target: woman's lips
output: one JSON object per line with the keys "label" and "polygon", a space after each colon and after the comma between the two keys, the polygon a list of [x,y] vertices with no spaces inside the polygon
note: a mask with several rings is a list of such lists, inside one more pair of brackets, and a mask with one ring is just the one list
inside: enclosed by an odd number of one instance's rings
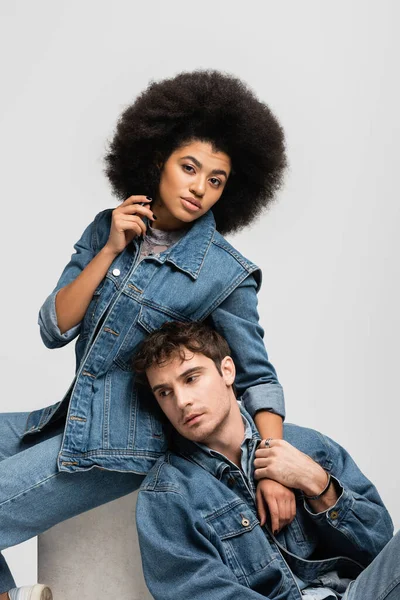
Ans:
{"label": "woman's lips", "polygon": [[181,200],[184,207],[185,208],[190,211],[195,212],[200,210],[201,208],[201,204],[197,199],[186,197],[181,197]]}

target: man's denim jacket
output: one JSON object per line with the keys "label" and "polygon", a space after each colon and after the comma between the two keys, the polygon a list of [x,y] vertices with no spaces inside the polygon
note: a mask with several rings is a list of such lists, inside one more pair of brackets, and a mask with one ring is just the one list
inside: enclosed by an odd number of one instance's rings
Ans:
{"label": "man's denim jacket", "polygon": [[67,413],[65,432],[58,460],[59,469],[65,471],[83,470],[96,466],[113,470],[128,471],[145,474],[167,447],[160,421],[148,411],[147,400],[143,392],[138,391],[131,365],[132,357],[139,343],[151,332],[167,321],[175,320],[182,321],[206,320],[227,338],[238,370],[236,386],[248,411],[253,415],[260,409],[268,409],[284,416],[283,394],[274,369],[268,359],[263,342],[263,331],[258,322],[257,297],[261,277],[259,269],[240,254],[216,231],[213,214],[209,212],[199,219],[178,242],[161,254],[147,257],[138,263],[141,241],[137,237],[114,261],[95,292],[82,322],[62,335],[57,325],[55,299],[58,290],[76,278],[83,269],[107,242],[111,223],[111,209],[99,214],[84,232],[53,293],[47,299],[40,310],[39,322],[42,339],[48,348],[60,348],[79,335],[76,345],[76,375],[64,399],[52,406],[32,412],[28,419],[25,436],[34,435]]}
{"label": "man's denim jacket", "polygon": [[[341,578],[355,579],[364,567],[368,565],[391,538],[393,531],[391,519],[376,489],[362,473],[347,452],[331,439],[311,429],[285,424],[284,439],[310,456],[335,478],[340,494],[337,503],[327,511],[315,515],[300,492],[296,492],[297,510],[295,520],[275,536],[258,522],[254,498],[254,485],[235,464],[215,453],[207,453],[193,443],[179,436],[174,450],[160,458],[144,480],[139,492],[136,515],[145,579],[154,600],[233,600],[252,600],[269,598],[279,600],[302,600],[293,572],[304,582],[319,582],[324,585],[324,575],[333,571]],[[259,443],[259,435],[254,427],[252,444]],[[251,424],[251,418],[244,412]]]}

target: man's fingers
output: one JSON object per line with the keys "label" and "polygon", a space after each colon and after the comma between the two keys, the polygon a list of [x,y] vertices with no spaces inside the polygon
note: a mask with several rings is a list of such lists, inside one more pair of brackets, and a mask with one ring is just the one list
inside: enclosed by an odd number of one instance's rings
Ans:
{"label": "man's fingers", "polygon": [[265,468],[259,468],[254,470],[254,477],[257,481],[261,479],[268,478],[268,470]]}

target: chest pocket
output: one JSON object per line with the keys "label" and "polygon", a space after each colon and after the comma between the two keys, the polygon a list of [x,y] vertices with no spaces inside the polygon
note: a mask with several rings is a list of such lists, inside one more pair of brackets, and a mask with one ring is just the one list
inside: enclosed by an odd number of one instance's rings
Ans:
{"label": "chest pocket", "polygon": [[132,370],[132,358],[139,345],[149,334],[158,329],[166,322],[171,321],[177,321],[184,322],[184,318],[173,316],[147,306],[143,305],[140,310],[136,321],[126,335],[116,357],[115,361],[123,370]]}
{"label": "chest pocket", "polygon": [[228,564],[241,584],[248,585],[248,577],[269,567],[274,572],[278,565],[275,560],[277,556],[268,542],[265,534],[259,525],[259,520],[246,504],[239,502],[206,518],[208,524],[215,532],[222,543]]}

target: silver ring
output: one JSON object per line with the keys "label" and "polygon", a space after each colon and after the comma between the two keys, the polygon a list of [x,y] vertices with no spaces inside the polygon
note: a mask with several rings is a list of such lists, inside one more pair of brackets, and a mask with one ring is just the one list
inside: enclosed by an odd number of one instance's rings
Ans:
{"label": "silver ring", "polygon": [[270,442],[271,442],[273,438],[269,438],[265,440],[264,443],[265,447],[270,448]]}

